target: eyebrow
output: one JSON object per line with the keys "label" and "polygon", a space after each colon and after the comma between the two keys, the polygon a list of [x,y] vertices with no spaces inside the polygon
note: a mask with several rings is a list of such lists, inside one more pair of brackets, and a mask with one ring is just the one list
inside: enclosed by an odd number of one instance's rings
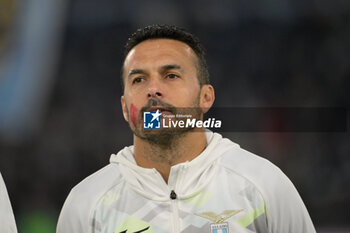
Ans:
{"label": "eyebrow", "polygon": [[161,65],[160,70],[164,71],[167,70],[175,69],[178,70],[182,70],[182,69],[179,65],[173,64],[168,64],[166,65],[162,66]]}
{"label": "eyebrow", "polygon": [[[182,71],[183,70],[179,65],[173,64],[166,64],[168,65],[164,65],[159,68],[163,73],[164,71],[174,69]],[[129,79],[132,75],[139,74],[146,74],[147,72],[145,70],[141,69],[133,69],[129,72],[128,77]]]}
{"label": "eyebrow", "polygon": [[130,71],[128,75],[128,79],[129,78],[133,75],[138,74],[144,74],[147,72],[145,70],[139,69],[134,69]]}

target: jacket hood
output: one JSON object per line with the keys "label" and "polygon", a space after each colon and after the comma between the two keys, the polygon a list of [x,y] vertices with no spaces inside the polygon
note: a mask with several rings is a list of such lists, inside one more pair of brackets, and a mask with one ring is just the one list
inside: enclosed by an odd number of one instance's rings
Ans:
{"label": "jacket hood", "polygon": [[223,138],[220,134],[209,131],[206,131],[207,146],[204,151],[193,160],[180,163],[171,167],[168,183],[166,183],[160,173],[154,168],[144,168],[137,165],[133,155],[134,153],[134,146],[125,147],[117,154],[112,154],[109,162],[118,164],[121,172],[126,181],[135,191],[149,199],[160,201],[168,201],[172,189],[176,192],[178,199],[186,199],[191,197],[202,190],[210,181],[214,174],[221,156],[234,147],[239,147],[238,145],[227,139]]}

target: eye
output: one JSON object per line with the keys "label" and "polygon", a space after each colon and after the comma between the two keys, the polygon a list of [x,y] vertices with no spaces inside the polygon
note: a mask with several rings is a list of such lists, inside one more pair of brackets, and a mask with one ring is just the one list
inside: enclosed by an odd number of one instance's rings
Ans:
{"label": "eye", "polygon": [[172,79],[176,79],[180,77],[179,76],[173,73],[170,73],[166,75],[166,78]]}
{"label": "eye", "polygon": [[134,84],[142,82],[144,79],[143,77],[137,77],[132,80],[132,84]]}

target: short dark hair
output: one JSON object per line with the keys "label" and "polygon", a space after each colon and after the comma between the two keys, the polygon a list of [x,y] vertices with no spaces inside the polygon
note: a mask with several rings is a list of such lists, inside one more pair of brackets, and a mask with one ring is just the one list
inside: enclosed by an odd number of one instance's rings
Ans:
{"label": "short dark hair", "polygon": [[204,48],[197,37],[183,29],[179,27],[172,25],[160,25],[152,25],[139,29],[131,35],[127,42],[125,46],[123,63],[121,71],[121,79],[122,87],[124,88],[123,68],[125,59],[128,54],[135,46],[144,41],[152,39],[171,39],[179,41],[184,43],[188,45],[194,51],[196,55],[198,60],[197,69],[197,76],[200,86],[210,83],[209,78],[209,74],[207,64],[205,58],[205,52]]}

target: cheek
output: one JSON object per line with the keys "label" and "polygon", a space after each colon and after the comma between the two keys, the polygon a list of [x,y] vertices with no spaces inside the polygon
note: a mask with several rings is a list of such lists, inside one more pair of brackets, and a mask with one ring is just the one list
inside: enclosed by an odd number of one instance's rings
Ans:
{"label": "cheek", "polygon": [[[194,88],[188,89],[182,89],[181,92],[182,92],[180,95],[178,91],[176,94],[176,98],[181,101],[181,104],[185,106],[182,107],[192,107],[194,103],[195,104],[197,105],[199,103],[200,95],[200,90],[195,87]],[[179,98],[179,96],[181,96],[184,98]]]}
{"label": "cheek", "polygon": [[133,125],[136,127],[137,120],[138,110],[135,106],[136,105],[131,104],[130,109],[130,119]]}

